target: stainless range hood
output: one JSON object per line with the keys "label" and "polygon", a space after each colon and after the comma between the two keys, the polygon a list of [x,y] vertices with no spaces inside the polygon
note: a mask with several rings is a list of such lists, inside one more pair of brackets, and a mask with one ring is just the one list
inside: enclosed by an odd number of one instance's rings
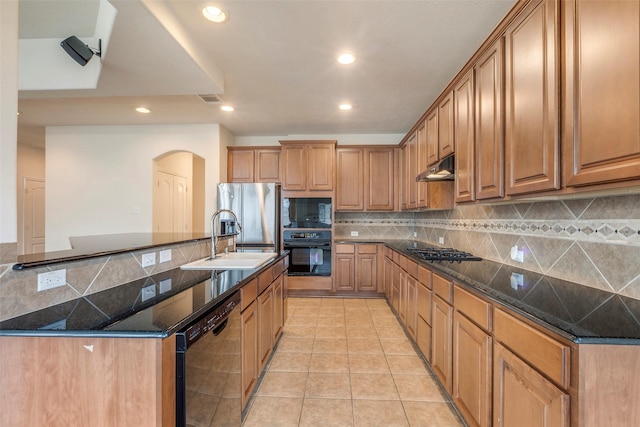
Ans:
{"label": "stainless range hood", "polygon": [[426,170],[421,173],[416,177],[416,181],[421,182],[451,181],[453,181],[455,177],[454,158],[455,157],[452,155],[442,160],[439,164],[432,168]]}

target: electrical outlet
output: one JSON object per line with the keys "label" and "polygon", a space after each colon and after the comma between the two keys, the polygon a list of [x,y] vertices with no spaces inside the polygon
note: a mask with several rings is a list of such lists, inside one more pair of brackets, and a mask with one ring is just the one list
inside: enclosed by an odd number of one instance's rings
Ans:
{"label": "electrical outlet", "polygon": [[510,277],[510,281],[512,289],[517,290],[524,287],[524,277],[522,274],[513,272],[512,273]]}
{"label": "electrical outlet", "polygon": [[351,231],[350,233],[351,237],[357,237],[359,236],[359,232],[357,231]]}
{"label": "electrical outlet", "polygon": [[159,282],[160,295],[161,294],[162,294],[172,289],[172,281],[170,277]]}
{"label": "electrical outlet", "polygon": [[131,214],[136,215],[140,215],[141,213],[141,208],[138,206],[133,206],[131,209]]}
{"label": "electrical outlet", "polygon": [[156,261],[156,256],[155,252],[151,252],[153,253],[147,253],[142,255],[141,264],[143,268],[155,265]]}
{"label": "electrical outlet", "polygon": [[143,287],[141,290],[141,298],[142,302],[144,302],[155,297],[156,295],[156,289],[155,285],[148,285],[150,286]]}
{"label": "electrical outlet", "polygon": [[413,237],[416,238],[417,238],[417,232],[414,231],[413,233]]}
{"label": "electrical outlet", "polygon": [[162,263],[171,261],[172,257],[172,254],[171,249],[167,249],[159,252],[159,263]]}
{"label": "electrical outlet", "polygon": [[510,256],[512,260],[516,262],[523,263],[524,261],[524,251],[519,249],[517,245],[514,245],[511,249]]}
{"label": "electrical outlet", "polygon": [[438,243],[440,244],[444,244],[444,237],[439,237],[438,239]]}
{"label": "electrical outlet", "polygon": [[52,271],[38,274],[38,281],[37,288],[38,292],[51,289],[62,286],[66,285],[66,269],[62,269],[60,270]]}

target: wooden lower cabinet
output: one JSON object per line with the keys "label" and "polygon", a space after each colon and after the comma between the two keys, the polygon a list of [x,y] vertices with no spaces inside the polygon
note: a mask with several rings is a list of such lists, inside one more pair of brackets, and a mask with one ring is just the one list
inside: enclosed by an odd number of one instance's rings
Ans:
{"label": "wooden lower cabinet", "polygon": [[492,344],[492,337],[458,311],[455,311],[453,322],[453,398],[458,408],[469,425],[478,427],[491,426]]}
{"label": "wooden lower cabinet", "polygon": [[355,272],[355,278],[356,290],[360,292],[376,292],[378,288],[378,268],[379,264],[378,259],[378,247],[374,244],[358,244],[356,247],[356,257],[355,261],[356,265]]}
{"label": "wooden lower cabinet", "polygon": [[452,380],[452,347],[453,307],[443,300],[437,295],[433,295],[432,308],[432,341],[431,364],[434,372],[444,386],[448,393],[452,394],[453,381]]}
{"label": "wooden lower cabinet", "polygon": [[377,292],[379,287],[379,277],[383,274],[380,267],[380,262],[381,252],[376,244],[348,244],[340,243],[335,245],[334,249],[335,253],[334,258],[334,291],[339,292],[343,291],[350,292]]}
{"label": "wooden lower cabinet", "polygon": [[273,343],[275,344],[282,333],[282,331],[284,324],[284,279],[286,272],[277,278],[273,283],[273,321],[272,325]]}
{"label": "wooden lower cabinet", "polygon": [[568,426],[570,417],[569,400],[569,395],[557,387],[522,360],[497,342],[494,346],[494,406],[493,425],[497,427],[508,427],[512,426],[525,427],[555,427]]}
{"label": "wooden lower cabinet", "polygon": [[260,372],[264,368],[273,348],[273,288],[271,286],[260,295],[259,295],[257,300],[258,304],[258,321],[259,329],[258,340],[259,368]]}
{"label": "wooden lower cabinet", "polygon": [[406,314],[405,325],[411,337],[416,339],[417,333],[417,324],[418,320],[417,307],[418,302],[417,289],[417,280],[407,273],[406,278],[405,310]]}
{"label": "wooden lower cabinet", "polygon": [[355,255],[353,254],[336,253],[334,260],[334,289],[337,291],[355,291]]}
{"label": "wooden lower cabinet", "polygon": [[241,313],[241,352],[242,364],[241,369],[242,403],[242,407],[245,407],[257,382],[259,374],[258,351],[258,302],[254,299]]}

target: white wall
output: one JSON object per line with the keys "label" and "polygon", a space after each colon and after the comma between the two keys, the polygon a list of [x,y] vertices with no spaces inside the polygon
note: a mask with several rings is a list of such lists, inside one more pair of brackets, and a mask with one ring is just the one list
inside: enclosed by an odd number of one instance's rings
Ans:
{"label": "white wall", "polygon": [[17,142],[17,98],[18,76],[17,71],[18,65],[18,1],[2,0],[0,4],[0,140],[0,243],[17,243],[17,186],[16,182]]}
{"label": "white wall", "polygon": [[[166,152],[182,150],[191,152],[205,158],[205,220],[215,210],[215,187],[218,182],[220,160],[220,127],[216,124],[204,125],[84,126],[48,127],[46,133],[46,251],[69,249],[68,236],[75,236],[152,231],[152,166],[154,158]],[[131,213],[133,208],[140,208],[140,214]]]}
{"label": "white wall", "polygon": [[239,136],[235,138],[235,146],[279,146],[279,140],[336,140],[338,145],[397,145],[406,134],[315,134],[313,135],[308,135],[265,136]]}

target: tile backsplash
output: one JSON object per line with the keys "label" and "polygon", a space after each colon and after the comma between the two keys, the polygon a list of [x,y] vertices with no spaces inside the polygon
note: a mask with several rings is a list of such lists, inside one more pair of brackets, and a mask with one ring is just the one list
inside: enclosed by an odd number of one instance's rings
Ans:
{"label": "tile backsplash", "polygon": [[[201,240],[140,251],[128,252],[78,261],[56,264],[45,267],[31,268],[20,271],[12,270],[13,263],[0,265],[0,321],[4,320],[88,295],[175,268],[181,265],[209,255],[211,246],[209,240]],[[40,292],[37,291],[37,274],[66,268],[66,285]],[[171,261],[164,263],[158,263],[150,267],[142,267],[141,257],[143,253],[158,252],[165,249],[172,249]]]}
{"label": "tile backsplash", "polygon": [[[640,195],[622,196],[491,205],[462,205],[451,210],[408,213],[336,213],[334,229],[336,238],[350,238],[351,231],[356,231],[361,239],[414,239],[436,245],[452,247],[470,252],[487,259],[512,265],[558,278],[579,283],[636,299],[640,298]],[[525,262],[519,263],[511,259],[512,250],[516,245],[523,253]],[[438,243],[440,237],[444,239],[444,245]]]}

